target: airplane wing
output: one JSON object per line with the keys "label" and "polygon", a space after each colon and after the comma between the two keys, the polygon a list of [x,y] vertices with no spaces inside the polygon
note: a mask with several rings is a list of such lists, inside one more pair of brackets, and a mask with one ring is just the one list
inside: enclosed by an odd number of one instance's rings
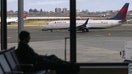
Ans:
{"label": "airplane wing", "polygon": [[[49,31],[53,32],[53,30],[61,30],[68,29],[66,30],[70,31],[69,23],[70,25],[69,21],[53,21],[47,24],[43,25],[42,31],[46,31],[51,30]],[[84,24],[77,26],[76,25],[76,29],[77,31],[88,32],[88,29],[86,25],[87,25],[89,18],[88,18],[85,23],[81,22],[82,23]]]}
{"label": "airplane wing", "polygon": [[85,23],[81,25],[76,27],[77,32],[78,31],[87,32],[89,31],[86,25],[88,24],[89,17],[85,22]]}

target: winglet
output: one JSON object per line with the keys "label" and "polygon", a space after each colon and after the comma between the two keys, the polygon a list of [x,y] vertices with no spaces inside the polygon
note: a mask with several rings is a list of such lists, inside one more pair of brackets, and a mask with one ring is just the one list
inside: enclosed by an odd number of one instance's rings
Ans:
{"label": "winglet", "polygon": [[84,24],[82,25],[87,25],[89,18],[88,18]]}

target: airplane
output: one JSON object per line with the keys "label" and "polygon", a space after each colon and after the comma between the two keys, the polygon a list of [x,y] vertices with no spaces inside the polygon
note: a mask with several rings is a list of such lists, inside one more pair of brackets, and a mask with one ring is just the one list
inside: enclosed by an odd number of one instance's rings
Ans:
{"label": "airplane", "polygon": [[[126,21],[126,17],[129,5],[129,3],[125,3],[125,4],[120,10],[117,14],[117,15],[114,16],[114,17],[103,20],[91,20],[87,19],[86,22],[84,21],[86,20],[77,20],[76,23],[76,30],[79,31],[77,30],[84,32],[89,32],[89,29],[104,29],[113,27],[121,25]],[[69,30],[70,25],[70,21],[68,20],[58,20],[54,21],[51,21],[46,24],[43,25],[42,31],[46,31],[50,30],[52,32],[54,30],[68,29]],[[85,28],[84,25],[84,23],[85,24]]]}
{"label": "airplane", "polygon": [[7,24],[10,25],[12,23],[18,22],[18,18],[16,17],[8,17],[7,20]]}
{"label": "airplane", "polygon": [[[13,23],[18,22],[18,17],[7,17],[7,25],[11,25]],[[27,13],[24,13],[23,16],[24,19],[26,19],[27,15]]]}

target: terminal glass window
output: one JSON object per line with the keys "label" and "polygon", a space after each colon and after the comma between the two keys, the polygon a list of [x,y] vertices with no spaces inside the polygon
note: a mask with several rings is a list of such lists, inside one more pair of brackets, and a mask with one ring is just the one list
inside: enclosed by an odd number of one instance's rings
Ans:
{"label": "terminal glass window", "polygon": [[6,19],[7,23],[7,43],[8,41],[7,45],[8,44],[7,48],[13,47],[13,46],[17,47],[18,37],[18,28],[17,30],[18,26],[18,0],[7,0],[7,21]]}
{"label": "terminal glass window", "polygon": [[[68,31],[69,23],[69,0],[35,0],[24,0],[24,30],[30,32],[31,38],[29,44],[34,50],[36,52],[39,54],[44,55],[49,55],[54,54],[60,58],[63,59],[65,58],[64,52],[65,46],[65,37],[69,37],[69,33],[71,33]],[[15,27],[17,23],[12,23],[14,24],[8,25],[11,27],[7,30],[9,30],[9,34],[7,35],[11,36],[8,38],[9,42],[9,47],[12,46],[16,46],[16,49],[18,44],[17,32],[17,28],[15,28]],[[13,10],[12,14],[9,15],[15,17],[13,14],[18,14]],[[64,25],[67,24],[67,26]]]}
{"label": "terminal glass window", "polygon": [[[110,0],[77,0],[77,17],[82,17],[83,20],[85,20],[88,18],[89,18],[87,26],[89,32],[77,32],[77,62],[98,62],[123,62],[124,60],[125,59],[121,57],[124,56],[119,52],[125,49],[125,45],[127,42],[132,40],[131,33],[132,31],[130,26],[132,23],[129,23],[122,19],[124,19],[129,20],[131,16],[130,13],[131,8],[130,4],[128,7],[128,3],[132,1],[128,0],[130,1],[119,1],[113,2]],[[126,14],[124,15],[123,13],[125,13]],[[121,16],[118,15],[120,14]],[[116,21],[119,20],[121,21]],[[123,9],[127,9],[125,10]],[[122,14],[122,10],[123,12]],[[124,12],[126,12],[127,11],[127,13]],[[126,17],[124,16],[126,15]],[[121,17],[122,16],[124,17]],[[114,18],[111,18],[112,17]],[[128,11],[127,10],[128,9]]]}
{"label": "terminal glass window", "polygon": [[[131,35],[132,29],[131,31],[132,20],[124,22],[124,20],[122,21],[118,21],[116,20],[122,18],[119,16],[119,18],[116,16],[122,7],[124,6],[124,8],[120,11],[126,11],[127,7],[127,5],[123,6],[126,2],[127,1],[117,1],[113,3],[111,0],[76,0],[76,25],[77,27],[81,25],[83,25],[81,27],[77,28],[76,36],[77,52],[77,62],[81,63],[96,62],[123,62],[124,58],[121,58],[120,51],[124,50],[124,49],[126,42],[131,41],[132,39]],[[70,14],[69,5],[70,7],[69,0],[24,0],[24,29],[30,32],[31,38],[29,45],[39,54],[46,55],[56,54],[58,57],[65,60],[70,61],[70,38],[69,40],[70,34],[70,22],[69,18]],[[19,23],[15,22],[8,25],[8,46],[10,47],[15,45],[17,49],[18,41],[18,37],[17,26],[18,24]],[[16,1],[16,6],[9,6],[10,9],[7,11],[9,12],[8,17],[10,16],[13,17],[17,17],[17,8],[13,8],[17,6],[17,0]],[[132,18],[132,9],[129,5],[126,18],[128,20]],[[15,3],[11,2],[16,0],[10,0],[8,5],[12,4],[12,5]],[[110,17],[112,17],[116,18],[114,20],[110,20],[110,19],[114,19]],[[127,2],[130,3],[132,2],[129,0]],[[126,17],[123,14],[124,18]]]}

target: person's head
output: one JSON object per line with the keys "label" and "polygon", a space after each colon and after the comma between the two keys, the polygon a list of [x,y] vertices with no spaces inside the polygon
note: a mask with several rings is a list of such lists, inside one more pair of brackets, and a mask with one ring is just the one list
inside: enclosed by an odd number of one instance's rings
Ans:
{"label": "person's head", "polygon": [[19,38],[21,42],[28,43],[30,40],[30,33],[26,31],[21,31],[19,35]]}

